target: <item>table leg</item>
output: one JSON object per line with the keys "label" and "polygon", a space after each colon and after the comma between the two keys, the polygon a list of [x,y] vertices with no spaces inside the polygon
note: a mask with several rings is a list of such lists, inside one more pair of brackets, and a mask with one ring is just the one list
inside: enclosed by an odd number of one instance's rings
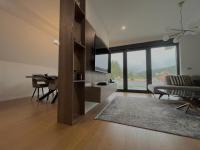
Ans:
{"label": "table leg", "polygon": [[54,104],[58,96],[58,92],[56,92],[56,94],[53,99],[51,103],[52,104]]}
{"label": "table leg", "polygon": [[177,107],[177,109],[180,109],[189,105],[191,104],[189,103],[185,103],[187,104],[184,104],[180,106]]}
{"label": "table leg", "polygon": [[39,98],[39,102],[40,101],[47,97],[56,90],[50,90],[50,91],[41,97]]}

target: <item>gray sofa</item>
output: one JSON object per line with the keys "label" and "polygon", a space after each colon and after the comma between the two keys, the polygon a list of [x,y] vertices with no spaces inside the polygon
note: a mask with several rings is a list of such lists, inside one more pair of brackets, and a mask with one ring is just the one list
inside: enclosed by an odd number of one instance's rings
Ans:
{"label": "gray sofa", "polygon": [[157,94],[161,95],[158,97],[161,98],[161,97],[166,94],[158,90],[160,89],[167,90],[179,90],[200,91],[200,76],[193,76],[181,75],[173,76],[175,75],[170,75],[165,77],[165,84],[163,85],[154,85],[152,84],[148,85],[148,90],[153,94]]}

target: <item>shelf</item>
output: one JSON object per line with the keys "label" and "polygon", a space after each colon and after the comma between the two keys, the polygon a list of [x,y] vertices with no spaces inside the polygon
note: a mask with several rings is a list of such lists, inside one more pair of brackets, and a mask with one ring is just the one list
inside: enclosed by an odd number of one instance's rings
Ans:
{"label": "shelf", "polygon": [[84,20],[85,16],[85,12],[81,9],[77,3],[76,1],[75,4],[75,20],[78,22],[82,22],[80,21]]}
{"label": "shelf", "polygon": [[80,42],[74,41],[74,46],[80,49],[85,49],[85,45],[81,44]]}
{"label": "shelf", "polygon": [[85,80],[74,80],[73,83],[85,83]]}

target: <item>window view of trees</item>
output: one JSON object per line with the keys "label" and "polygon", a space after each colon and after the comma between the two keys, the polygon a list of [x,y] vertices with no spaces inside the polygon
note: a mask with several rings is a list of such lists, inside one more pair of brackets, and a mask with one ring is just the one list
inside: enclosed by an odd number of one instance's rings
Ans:
{"label": "window view of trees", "polygon": [[128,89],[131,90],[146,90],[147,88],[146,71],[146,50],[140,50],[138,51],[133,51],[127,52],[127,56],[128,78]]}
{"label": "window view of trees", "polygon": [[111,76],[112,80],[113,80],[118,83],[118,89],[123,89],[123,53],[115,53],[117,54],[112,54],[111,57]]}
{"label": "window view of trees", "polygon": [[112,61],[112,73],[111,77],[114,79],[119,79],[123,77],[122,75],[123,73],[122,68],[120,68],[120,66],[118,62],[116,61]]}
{"label": "window view of trees", "polygon": [[[176,46],[167,46],[169,47],[164,47],[152,48],[151,51],[151,55],[152,83],[155,84],[164,84],[166,75],[170,75],[177,74],[177,61],[176,50]],[[129,91],[130,90],[147,90],[147,78],[146,57],[146,50],[140,50],[136,51],[131,51],[127,52],[127,74],[128,80],[127,78],[128,83],[127,83]],[[123,77],[123,53],[115,53],[111,55],[111,75],[112,79],[116,81],[118,84],[118,89],[122,89],[124,88]]]}

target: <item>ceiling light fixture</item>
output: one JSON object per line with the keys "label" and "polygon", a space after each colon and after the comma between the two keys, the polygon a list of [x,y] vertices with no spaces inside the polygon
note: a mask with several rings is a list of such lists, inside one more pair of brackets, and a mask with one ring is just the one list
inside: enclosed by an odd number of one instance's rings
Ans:
{"label": "ceiling light fixture", "polygon": [[174,43],[178,43],[185,35],[194,35],[199,32],[199,26],[197,26],[190,28],[185,28],[183,22],[183,7],[185,3],[185,0],[184,0],[180,2],[179,1],[178,5],[180,9],[180,27],[179,29],[173,28],[169,29],[170,31],[170,33],[166,35],[163,36],[163,41],[167,41],[172,38]]}
{"label": "ceiling light fixture", "polygon": [[122,30],[126,30],[126,26],[122,26],[121,28]]}

